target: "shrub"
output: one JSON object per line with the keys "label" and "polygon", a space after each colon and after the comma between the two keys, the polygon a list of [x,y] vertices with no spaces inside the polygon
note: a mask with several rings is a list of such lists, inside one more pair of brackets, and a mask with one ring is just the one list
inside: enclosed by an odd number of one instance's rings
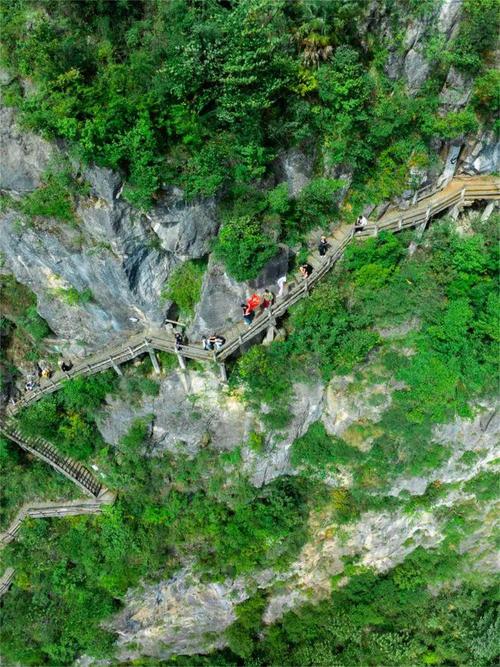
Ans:
{"label": "shrub", "polygon": [[25,196],[21,204],[21,209],[26,215],[52,217],[65,222],[74,222],[73,180],[69,171],[53,171],[54,170],[45,173],[42,179],[42,185],[31,193]]}
{"label": "shrub", "polygon": [[291,452],[291,462],[294,467],[302,467],[325,474],[332,471],[335,466],[350,463],[360,456],[359,452],[348,445],[343,440],[334,437],[327,434],[323,425],[321,422],[315,422],[309,428],[306,434],[293,442]]}
{"label": "shrub", "polygon": [[200,298],[203,277],[207,262],[198,260],[189,260],[175,269],[169,279],[162,292],[162,297],[171,300],[179,307],[180,317],[190,318],[193,315],[194,309]]}
{"label": "shrub", "polygon": [[84,305],[92,301],[93,297],[92,291],[88,288],[80,291],[73,287],[67,288],[54,288],[53,293],[60,298],[70,306]]}
{"label": "shrub", "polygon": [[500,110],[500,72],[496,69],[490,69],[482,76],[476,79],[474,86],[473,96],[472,101],[476,109],[482,113],[489,116],[496,116]]}
{"label": "shrub", "polygon": [[276,254],[277,248],[274,242],[267,237],[263,231],[259,222],[248,216],[237,218],[232,218],[226,221],[219,233],[214,249],[216,256],[223,261],[228,271],[236,280],[241,281],[255,278],[267,262]]}
{"label": "shrub", "polygon": [[341,188],[345,185],[343,180],[323,178],[316,178],[311,181],[302,191],[297,201],[296,208],[296,214],[299,229],[306,231],[312,227],[322,227],[327,228],[337,213],[337,206],[336,195]]}

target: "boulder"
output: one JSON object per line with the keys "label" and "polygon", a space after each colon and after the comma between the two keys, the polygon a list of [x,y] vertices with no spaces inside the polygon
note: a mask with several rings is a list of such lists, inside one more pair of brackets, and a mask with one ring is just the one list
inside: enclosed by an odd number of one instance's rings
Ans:
{"label": "boulder", "polygon": [[460,167],[460,172],[471,175],[495,173],[499,171],[500,159],[500,142],[494,131],[484,131],[468,148],[465,159]]}
{"label": "boulder", "polygon": [[218,230],[219,223],[216,211],[216,202],[214,198],[206,199],[199,199],[192,202],[186,202],[182,190],[175,188],[170,188],[169,192],[153,210],[149,212],[148,217],[154,231],[160,240],[162,247],[183,260],[202,257],[210,252],[212,241]]}

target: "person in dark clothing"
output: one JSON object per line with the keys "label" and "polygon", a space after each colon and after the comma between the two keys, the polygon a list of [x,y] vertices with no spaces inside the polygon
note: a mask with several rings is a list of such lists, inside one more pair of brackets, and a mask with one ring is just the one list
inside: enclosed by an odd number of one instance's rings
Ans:
{"label": "person in dark clothing", "polygon": [[308,278],[311,274],[313,270],[313,268],[310,264],[307,263],[303,264],[299,267],[299,270],[301,274],[304,278]]}
{"label": "person in dark clothing", "polygon": [[175,347],[176,351],[180,351],[182,349],[183,345],[183,337],[181,333],[177,332],[174,334],[175,342]]}
{"label": "person in dark clothing", "polygon": [[318,249],[320,256],[324,256],[330,246],[325,236],[323,235],[322,235],[319,242],[318,247]]}
{"label": "person in dark clothing", "polygon": [[60,370],[66,373],[70,371],[73,367],[73,363],[70,361],[62,360],[60,364]]}
{"label": "person in dark clothing", "polygon": [[255,313],[249,305],[245,303],[241,303],[243,304],[240,304],[243,310],[243,318],[245,322],[247,325],[251,325],[252,322],[254,318]]}

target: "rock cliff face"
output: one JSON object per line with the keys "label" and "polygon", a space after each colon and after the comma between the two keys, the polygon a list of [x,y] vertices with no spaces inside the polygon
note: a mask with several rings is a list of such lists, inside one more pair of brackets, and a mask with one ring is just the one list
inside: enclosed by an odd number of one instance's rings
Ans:
{"label": "rock cliff face", "polygon": [[[223,631],[236,619],[235,607],[258,588],[268,590],[269,601],[264,616],[265,623],[272,623],[290,609],[328,596],[332,589],[332,576],[340,586],[347,582],[346,561],[383,573],[401,562],[417,547],[434,548],[444,539],[444,518],[435,511],[438,507],[451,507],[470,498],[460,485],[484,470],[490,470],[499,453],[500,419],[493,402],[485,401],[474,406],[475,418],[468,420],[460,418],[435,428],[432,439],[449,449],[448,461],[425,476],[396,479],[388,491],[391,496],[405,494],[421,496],[431,483],[450,484],[449,490],[429,506],[409,512],[402,510],[365,512],[348,524],[338,524],[328,506],[310,513],[309,537],[297,558],[285,572],[262,571],[236,580],[226,580],[217,584],[201,582],[189,564],[169,580],[130,591],[123,611],[113,619],[110,626],[117,632],[121,659],[131,660],[145,654],[160,659],[176,654],[204,653],[225,646]],[[392,393],[401,387],[388,376],[382,377],[380,360],[375,354],[354,376],[336,377],[327,385],[295,385],[292,421],[283,433],[266,437],[265,449],[257,454],[245,445],[241,447],[242,469],[257,487],[280,475],[296,474],[288,459],[292,442],[306,431],[311,423],[321,419],[328,431],[363,451],[369,449],[380,418],[391,402]],[[243,445],[251,431],[261,429],[259,417],[244,410],[237,396],[220,395],[215,376],[190,372],[194,397],[188,407],[175,372],[163,380],[160,395],[133,408],[120,401],[110,402],[99,428],[108,442],[115,442],[126,431],[135,416],[155,412],[152,435],[158,454],[162,449],[194,455],[201,446],[230,449]],[[496,564],[491,548],[491,530],[483,527],[464,539],[460,550],[474,550],[481,568],[495,571]],[[413,321],[379,332],[384,338],[394,340],[419,325]],[[339,475],[326,482],[334,486],[350,486],[349,475]],[[475,452],[475,463],[465,466],[462,459],[465,452]],[[189,410],[197,410],[202,407],[199,420],[189,419]],[[485,514],[492,511],[492,506],[484,509]],[[381,378],[374,384],[374,375]]]}
{"label": "rock cliff face", "polygon": [[142,591],[130,592],[127,605],[123,612],[112,621],[110,628],[118,633],[118,647],[121,660],[132,660],[141,654],[164,660],[175,653],[192,654],[223,647],[225,643],[221,634],[237,618],[233,607],[248,597],[242,581],[229,581],[221,583],[203,584],[186,569],[173,577],[167,582],[145,587]]}
{"label": "rock cliff face", "polygon": [[[135,210],[120,198],[121,183],[118,176],[109,170],[94,167],[84,169],[83,174],[90,187],[90,196],[79,196],[77,208],[78,224],[76,228],[54,220],[40,219],[29,221],[15,210],[6,210],[1,216],[0,248],[7,267],[19,281],[31,288],[38,297],[39,311],[62,341],[79,341],[85,349],[100,347],[113,338],[126,335],[138,328],[161,324],[169,304],[161,299],[161,291],[173,268],[186,259],[202,257],[208,252],[210,241],[218,227],[214,200],[202,200],[188,204],[183,202],[180,191],[173,189],[165,194],[161,202],[146,216]],[[15,196],[29,193],[40,185],[41,176],[59,151],[47,142],[31,134],[18,130],[13,110],[4,108],[0,111],[2,123],[1,144],[3,159],[0,174],[0,190]],[[87,303],[67,304],[62,296],[69,287],[81,292],[90,289],[93,298]]]}

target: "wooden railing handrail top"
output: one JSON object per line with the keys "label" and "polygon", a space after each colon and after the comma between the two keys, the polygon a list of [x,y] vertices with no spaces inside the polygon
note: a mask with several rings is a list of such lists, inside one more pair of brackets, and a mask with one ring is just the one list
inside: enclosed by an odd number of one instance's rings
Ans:
{"label": "wooden railing handrail top", "polygon": [[[240,336],[232,340],[228,340],[222,349],[213,353],[191,343],[186,343],[178,350],[172,335],[156,329],[135,334],[122,343],[113,343],[101,351],[77,363],[69,373],[58,372],[52,379],[33,391],[28,393],[8,409],[11,414],[37,400],[44,395],[56,391],[66,379],[94,373],[111,367],[113,363],[123,363],[148,350],[148,341],[153,349],[162,350],[196,360],[224,360],[240,346]],[[403,210],[391,209],[377,221],[368,225],[358,236],[362,237],[378,231],[402,228],[418,224],[427,216],[431,216],[461,200],[463,191],[468,199],[478,197],[492,199],[500,198],[500,178],[491,176],[457,176],[447,185],[427,194],[417,201],[415,205]],[[353,235],[347,234],[336,250],[337,255],[334,259],[326,254],[321,269],[313,272],[307,283],[312,286],[325,274],[338,259],[343,250],[351,241]],[[261,332],[263,328],[262,319],[258,316],[241,336],[242,342],[247,342]],[[282,315],[296,299],[290,292],[285,299],[275,303],[272,309],[276,316]],[[303,295],[303,288],[299,285],[294,289]]]}

